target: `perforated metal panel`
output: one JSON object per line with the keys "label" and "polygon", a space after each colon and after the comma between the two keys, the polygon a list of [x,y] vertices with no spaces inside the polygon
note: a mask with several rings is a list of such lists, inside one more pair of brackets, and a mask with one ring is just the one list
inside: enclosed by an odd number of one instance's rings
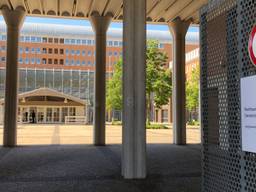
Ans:
{"label": "perforated metal panel", "polygon": [[203,175],[202,190],[205,192],[232,192],[241,191],[256,192],[256,154],[241,151],[240,107],[240,78],[242,77],[256,74],[256,69],[251,63],[248,54],[247,48],[250,30],[256,23],[256,0],[212,0],[209,4],[201,10],[201,73],[202,108],[203,148]]}

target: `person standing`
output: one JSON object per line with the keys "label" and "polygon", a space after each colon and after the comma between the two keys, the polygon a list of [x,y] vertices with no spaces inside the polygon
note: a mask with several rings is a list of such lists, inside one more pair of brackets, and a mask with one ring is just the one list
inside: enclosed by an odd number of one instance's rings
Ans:
{"label": "person standing", "polygon": [[32,123],[35,123],[35,115],[36,115],[34,111],[33,110],[31,115],[32,117]]}

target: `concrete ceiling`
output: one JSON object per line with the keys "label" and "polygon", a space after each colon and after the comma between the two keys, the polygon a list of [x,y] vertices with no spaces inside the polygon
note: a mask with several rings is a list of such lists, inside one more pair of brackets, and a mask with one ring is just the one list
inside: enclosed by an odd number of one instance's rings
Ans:
{"label": "concrete ceiling", "polygon": [[[123,0],[0,0],[0,8],[4,5],[10,6],[8,8],[14,9],[19,6],[23,6],[26,10],[28,15],[33,16],[38,16],[59,17],[85,19],[94,11],[98,11],[102,16],[110,12],[114,15],[114,21],[122,21],[123,7]],[[147,0],[147,21],[151,23],[165,23],[173,20],[174,18],[179,17],[184,20],[192,19],[193,24],[197,24],[199,21],[199,11],[200,7],[208,2],[208,0]]]}

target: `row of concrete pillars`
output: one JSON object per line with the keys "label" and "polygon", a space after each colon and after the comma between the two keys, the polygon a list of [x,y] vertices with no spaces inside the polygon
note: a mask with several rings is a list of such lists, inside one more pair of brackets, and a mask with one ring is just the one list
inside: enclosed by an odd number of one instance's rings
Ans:
{"label": "row of concrete pillars", "polygon": [[[123,26],[123,127],[122,152],[122,175],[126,178],[146,178],[146,131],[145,127],[146,121],[145,109],[146,105],[145,90],[146,86],[145,82],[146,72],[146,0],[131,0],[124,1],[123,8],[124,15]],[[26,14],[24,7],[19,7],[14,10],[10,10],[9,8],[4,6],[1,10],[7,25],[7,49],[6,72],[5,108],[4,121],[4,147],[12,147],[16,146],[17,130],[17,104],[18,76],[18,49],[19,33]],[[174,144],[186,144],[185,105],[185,38],[189,23],[177,18],[168,24],[173,35],[174,44],[173,49],[173,118]],[[95,32],[96,52],[95,80],[94,113],[94,145],[105,145],[105,92],[106,44],[106,35],[108,27],[112,19],[112,14],[109,13],[103,16],[98,14],[97,12],[93,12],[89,18]]]}

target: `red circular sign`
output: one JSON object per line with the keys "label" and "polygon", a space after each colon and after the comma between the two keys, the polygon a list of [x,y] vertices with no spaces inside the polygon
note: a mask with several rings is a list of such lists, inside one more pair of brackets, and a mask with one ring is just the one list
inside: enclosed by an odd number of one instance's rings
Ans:
{"label": "red circular sign", "polygon": [[256,26],[254,26],[250,34],[249,42],[248,47],[249,55],[251,60],[254,65],[256,65]]}

